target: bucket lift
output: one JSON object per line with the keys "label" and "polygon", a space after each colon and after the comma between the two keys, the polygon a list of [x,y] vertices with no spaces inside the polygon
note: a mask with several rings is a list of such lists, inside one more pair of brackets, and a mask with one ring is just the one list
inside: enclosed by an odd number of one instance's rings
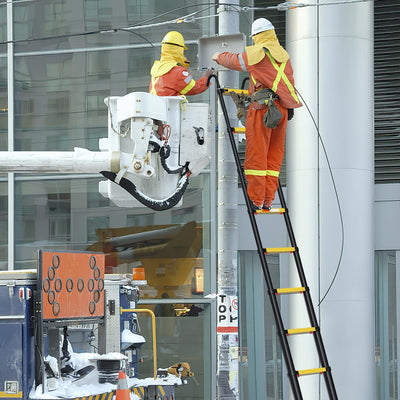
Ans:
{"label": "bucket lift", "polygon": [[119,206],[126,206],[132,204],[132,196],[146,206],[155,210],[162,210],[170,208],[179,203],[188,183],[189,176],[198,174],[209,162],[211,150],[209,136],[211,119],[208,105],[200,103],[189,103],[183,98],[179,96],[158,97],[148,93],[137,92],[121,97],[110,97],[104,100],[109,109],[108,126],[108,139],[100,140],[100,149],[109,152],[111,159],[115,153],[120,155],[119,171],[100,171],[109,181],[100,182],[99,191]]}
{"label": "bucket lift", "polygon": [[108,108],[108,138],[102,138],[99,142],[100,153],[76,147],[73,152],[27,152],[23,151],[11,152],[0,152],[0,173],[8,172],[29,173],[101,173],[108,180],[99,182],[99,192],[120,207],[138,207],[140,203],[154,210],[160,211],[181,204],[182,196],[189,182],[189,176],[196,176],[210,162],[211,146],[210,134],[211,116],[209,104],[199,103],[188,103],[184,97],[178,96],[159,97],[145,92],[134,92],[121,97],[106,97],[105,102]]}

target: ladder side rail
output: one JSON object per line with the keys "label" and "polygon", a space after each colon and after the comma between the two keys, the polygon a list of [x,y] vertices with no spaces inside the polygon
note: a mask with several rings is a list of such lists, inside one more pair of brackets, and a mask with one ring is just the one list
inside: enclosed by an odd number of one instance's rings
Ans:
{"label": "ladder side rail", "polygon": [[278,193],[280,199],[281,205],[285,210],[284,217],[288,233],[290,240],[291,246],[295,248],[294,256],[301,284],[301,286],[305,287],[304,297],[311,324],[316,330],[313,335],[315,340],[317,349],[322,366],[326,367],[326,371],[324,375],[325,380],[329,396],[331,400],[336,400],[338,399],[332,375],[324,345],[322,339],[322,337],[312,301],[309,289],[296,242],[286,202],[281,185],[279,180]]}
{"label": "ladder side rail", "polygon": [[250,200],[247,194],[245,181],[233,133],[233,129],[231,126],[223,95],[223,90],[220,86],[218,79],[216,75],[211,75],[208,79],[208,84],[212,76],[214,77],[216,82],[218,95],[227,127],[228,133],[238,172],[247,208],[262,267],[263,272],[267,286],[267,290],[270,300],[274,316],[278,329],[277,329],[288,372],[289,379],[295,400],[303,400],[303,399],[294,364],[282,319],[276,295],[273,286],[268,266],[262,245],[258,228],[256,223],[254,214],[251,207]]}

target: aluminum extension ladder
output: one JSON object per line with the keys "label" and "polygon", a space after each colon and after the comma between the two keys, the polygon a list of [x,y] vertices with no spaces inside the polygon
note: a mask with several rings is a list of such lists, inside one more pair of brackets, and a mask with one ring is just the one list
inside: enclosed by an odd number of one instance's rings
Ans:
{"label": "aluminum extension ladder", "polygon": [[[218,96],[228,130],[229,137],[233,152],[252,228],[267,287],[268,295],[270,299],[274,317],[277,327],[277,331],[285,361],[289,380],[295,400],[303,400],[299,382],[299,377],[312,374],[323,374],[330,400],[336,400],[338,399],[326,353],[324,347],[320,330],[314,309],[301,260],[290,220],[288,211],[280,182],[279,181],[278,193],[281,205],[281,208],[274,211],[284,215],[285,222],[291,245],[291,247],[287,248],[270,249],[263,247],[255,217],[259,212],[258,210],[255,214],[251,206],[251,202],[247,194],[246,183],[234,137],[234,131],[236,130],[231,127],[228,114],[223,96],[225,92],[230,91],[242,92],[245,90],[225,89],[221,88],[217,76],[213,74],[208,78],[208,84],[211,78],[215,78]],[[265,254],[274,252],[288,252],[293,253],[300,280],[300,287],[286,288],[275,288],[274,289]],[[311,327],[292,329],[285,329],[279,307],[277,298],[277,294],[291,294],[294,293],[303,293],[305,302],[311,325]],[[294,364],[287,337],[291,334],[302,334],[305,333],[312,333],[314,338],[319,357],[321,367],[304,370],[296,370]],[[271,211],[260,211],[263,213],[271,213]]]}

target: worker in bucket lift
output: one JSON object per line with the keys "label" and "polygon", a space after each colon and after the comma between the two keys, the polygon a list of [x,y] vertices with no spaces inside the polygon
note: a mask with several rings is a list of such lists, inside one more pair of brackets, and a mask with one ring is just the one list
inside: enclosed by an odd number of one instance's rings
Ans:
{"label": "worker in bucket lift", "polygon": [[160,60],[156,60],[153,65],[151,71],[151,80],[149,89],[149,93],[161,96],[195,95],[203,92],[208,89],[207,80],[212,73],[211,69],[207,69],[203,76],[196,81],[192,77],[187,68],[190,63],[184,55],[184,50],[187,50],[182,34],[176,31],[169,31],[162,40],[161,55]]}
{"label": "worker in bucket lift", "polygon": [[226,52],[221,53],[217,52],[211,57],[214,61],[230,69],[249,72],[249,94],[251,103],[247,112],[245,124],[246,136],[246,147],[244,169],[247,181],[247,192],[252,204],[253,211],[261,209],[270,210],[278,187],[278,178],[284,154],[284,149],[287,121],[293,117],[293,109],[302,106],[297,96],[294,84],[293,72],[288,53],[280,44],[277,38],[274,27],[270,21],[264,18],[260,18],[253,21],[251,35],[255,45],[245,47],[245,52],[238,54]]}

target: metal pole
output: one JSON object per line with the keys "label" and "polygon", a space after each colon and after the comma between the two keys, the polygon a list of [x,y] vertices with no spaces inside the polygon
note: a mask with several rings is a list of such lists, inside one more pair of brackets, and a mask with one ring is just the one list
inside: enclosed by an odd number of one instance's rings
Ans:
{"label": "metal pole", "polygon": [[118,152],[92,152],[86,149],[76,148],[74,152],[64,152],[32,151],[0,152],[0,172],[47,173],[59,172],[64,173],[96,173],[104,170],[108,171],[111,170],[118,172],[119,168],[119,156]]}
{"label": "metal pole", "polygon": [[[229,134],[223,114],[219,106],[218,113],[218,236],[218,294],[227,296],[231,298],[237,295],[237,245],[238,239],[237,194],[237,176],[234,159],[229,143]],[[236,320],[236,331],[229,333],[219,333],[217,338],[218,342],[217,358],[217,391],[219,400],[239,398],[238,377],[232,385],[229,377],[238,372],[238,320]],[[239,0],[221,0],[217,11],[219,15],[219,35],[237,33],[239,24],[239,17],[237,9],[231,5],[239,5]],[[235,71],[219,71],[219,78],[222,85],[228,87],[238,87],[239,79],[239,73]],[[236,120],[236,108],[232,101],[229,108],[229,116]]]}
{"label": "metal pole", "polygon": [[[7,105],[8,111],[8,151],[14,151],[14,62],[13,64],[14,56],[14,48],[13,41],[14,37],[13,30],[13,2],[7,2],[7,39],[9,43],[7,45],[7,95],[8,101]],[[15,249],[14,244],[14,232],[15,206],[14,173],[10,172],[8,175],[8,241],[8,270],[14,270]]]}

